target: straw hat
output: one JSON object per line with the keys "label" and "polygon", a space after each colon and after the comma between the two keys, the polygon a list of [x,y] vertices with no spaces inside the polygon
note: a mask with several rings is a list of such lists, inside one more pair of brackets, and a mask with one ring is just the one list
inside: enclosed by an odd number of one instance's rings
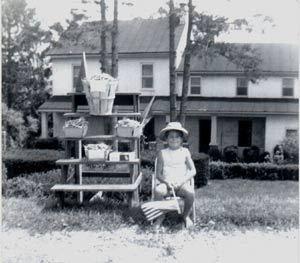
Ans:
{"label": "straw hat", "polygon": [[160,131],[159,137],[161,140],[165,140],[165,136],[166,132],[173,130],[179,131],[182,132],[183,136],[183,138],[186,142],[188,135],[188,131],[184,128],[182,126],[180,122],[169,122],[167,126]]}

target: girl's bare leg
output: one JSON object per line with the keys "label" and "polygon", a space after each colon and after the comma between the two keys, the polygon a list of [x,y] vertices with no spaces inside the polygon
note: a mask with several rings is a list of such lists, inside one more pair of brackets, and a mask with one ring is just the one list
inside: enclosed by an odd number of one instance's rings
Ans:
{"label": "girl's bare leg", "polygon": [[187,226],[193,224],[193,223],[189,217],[190,214],[192,209],[195,197],[194,190],[192,186],[189,186],[185,184],[179,189],[177,195],[183,198],[184,200],[184,210],[182,215],[185,222]]}
{"label": "girl's bare leg", "polygon": [[[155,187],[155,200],[157,201],[164,200],[164,199],[168,194],[168,190],[166,184],[162,183]],[[162,223],[165,218],[165,215],[162,215],[156,219],[155,224],[154,222],[155,227],[160,227]]]}

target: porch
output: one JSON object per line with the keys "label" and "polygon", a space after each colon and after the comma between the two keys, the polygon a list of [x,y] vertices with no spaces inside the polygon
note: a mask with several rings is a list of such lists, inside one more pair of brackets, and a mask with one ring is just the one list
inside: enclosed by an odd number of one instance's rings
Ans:
{"label": "porch", "polygon": [[[192,152],[207,152],[210,146],[214,146],[222,150],[227,146],[232,145],[238,146],[240,156],[245,148],[254,145],[258,146],[261,150],[261,152],[265,150],[271,152],[276,144],[282,140],[288,130],[298,129],[298,99],[270,99],[248,98],[219,98],[194,97],[189,98],[188,105],[186,123],[186,128],[190,131],[189,142],[190,148]],[[70,96],[54,96],[40,107],[42,128],[42,137],[48,137],[48,114],[53,114],[53,137],[60,137],[64,122],[63,113],[72,112]],[[152,107],[151,113],[153,118],[145,128],[145,132],[150,141],[156,139],[161,129],[170,121],[169,114],[169,96],[156,97]],[[104,130],[108,127],[106,123],[94,122],[91,117],[90,122],[89,136],[100,132],[105,134]],[[152,97],[147,96],[140,96],[140,110],[143,111]],[[116,100],[114,105],[119,105],[120,109],[124,111],[128,110],[123,100]],[[82,105],[76,110],[84,112],[88,111],[87,105]]]}

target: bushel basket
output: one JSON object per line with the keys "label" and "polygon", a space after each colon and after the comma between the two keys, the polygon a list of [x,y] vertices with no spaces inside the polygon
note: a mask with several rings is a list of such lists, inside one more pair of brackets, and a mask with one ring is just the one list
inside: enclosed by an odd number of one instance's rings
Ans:
{"label": "bushel basket", "polygon": [[85,126],[81,128],[71,127],[63,127],[63,129],[65,137],[70,138],[81,138],[85,136],[87,132],[88,128],[89,127]]}

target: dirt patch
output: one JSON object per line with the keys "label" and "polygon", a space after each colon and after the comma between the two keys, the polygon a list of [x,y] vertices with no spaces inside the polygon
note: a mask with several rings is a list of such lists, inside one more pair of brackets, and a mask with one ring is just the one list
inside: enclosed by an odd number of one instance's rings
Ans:
{"label": "dirt patch", "polygon": [[236,231],[225,233],[214,231],[206,231],[194,233],[185,230],[174,233],[166,233],[162,232],[156,233],[146,232],[142,233],[138,227],[126,227],[111,231],[65,231],[31,235],[26,230],[16,229],[3,229],[2,240],[6,240],[2,245],[2,262],[81,262],[141,262],[145,263],[150,262],[212,262],[225,263],[246,262],[257,263],[264,262],[280,263],[285,262],[294,263],[298,262],[297,255],[298,243],[298,230],[294,229],[286,231],[263,231],[255,230],[242,232]]}

